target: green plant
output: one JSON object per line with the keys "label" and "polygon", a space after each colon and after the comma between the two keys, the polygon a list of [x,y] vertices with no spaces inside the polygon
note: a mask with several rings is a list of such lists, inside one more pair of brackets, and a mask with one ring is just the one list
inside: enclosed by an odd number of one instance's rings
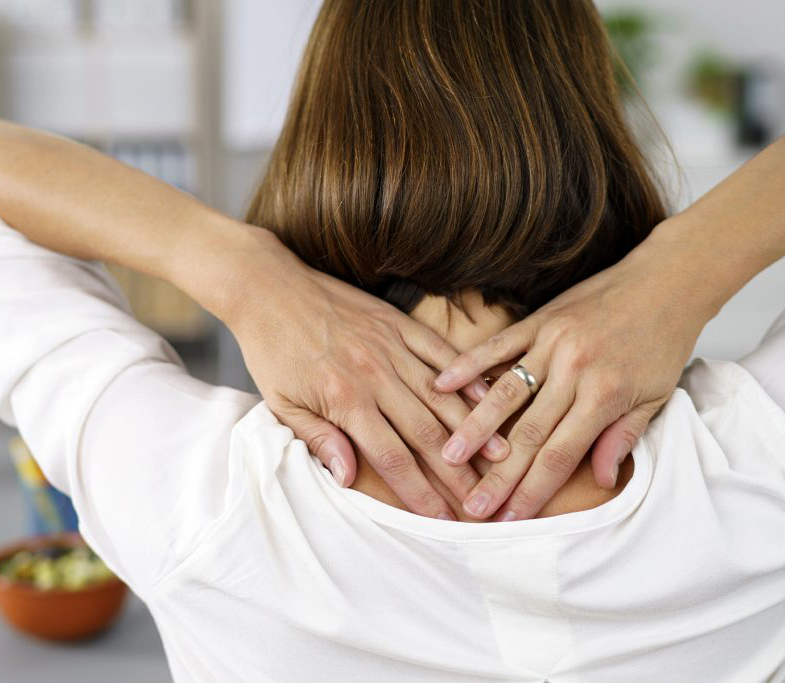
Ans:
{"label": "green plant", "polygon": [[635,90],[635,84],[640,82],[641,75],[653,64],[656,58],[656,51],[653,36],[653,31],[657,23],[648,13],[630,9],[612,11],[603,17],[604,24],[616,53],[614,57],[614,67],[616,80],[622,93],[629,94]]}

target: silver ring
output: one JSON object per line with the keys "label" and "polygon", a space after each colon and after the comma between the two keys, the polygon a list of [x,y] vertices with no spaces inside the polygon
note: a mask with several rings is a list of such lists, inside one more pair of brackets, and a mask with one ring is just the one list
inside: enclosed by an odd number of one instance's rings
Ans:
{"label": "silver ring", "polygon": [[516,364],[511,369],[511,371],[523,380],[526,384],[533,397],[538,392],[539,386],[534,376],[521,364]]}

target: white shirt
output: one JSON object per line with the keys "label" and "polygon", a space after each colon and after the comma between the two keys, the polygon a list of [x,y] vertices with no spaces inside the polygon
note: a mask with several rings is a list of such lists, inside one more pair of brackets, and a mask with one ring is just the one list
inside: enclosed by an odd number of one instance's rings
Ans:
{"label": "white shirt", "polygon": [[699,361],[686,371],[680,386],[634,449],[634,476],[619,497],[595,509],[546,519],[479,525],[428,519],[395,509],[356,491],[343,489],[255,396],[191,379],[167,343],[132,319],[117,287],[99,266],[70,259],[35,246],[8,227],[0,226],[0,418],[17,426],[51,481],[73,497],[85,539],[148,605],[159,628],[176,682],[328,682],[625,681],[785,681],[785,315],[780,318],[759,349],[741,363]]}

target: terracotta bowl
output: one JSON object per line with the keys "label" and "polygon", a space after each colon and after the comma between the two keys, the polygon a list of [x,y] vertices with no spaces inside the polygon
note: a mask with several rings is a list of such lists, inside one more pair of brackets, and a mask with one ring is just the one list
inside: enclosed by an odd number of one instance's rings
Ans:
{"label": "terracotta bowl", "polygon": [[[75,591],[61,590],[41,590],[32,586],[0,577],[0,609],[10,624],[24,633],[48,640],[64,641],[84,638],[96,634],[110,625],[118,615],[126,598],[127,588],[119,579],[113,578]],[[85,542],[77,533],[36,536],[0,548],[0,562],[23,550],[37,551],[49,547],[85,547]]]}

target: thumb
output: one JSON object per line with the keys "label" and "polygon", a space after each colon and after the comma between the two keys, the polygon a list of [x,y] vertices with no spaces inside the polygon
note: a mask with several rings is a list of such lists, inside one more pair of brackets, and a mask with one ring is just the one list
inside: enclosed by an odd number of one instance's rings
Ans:
{"label": "thumb", "polygon": [[331,472],[338,483],[344,487],[351,485],[356,475],[356,458],[352,444],[344,433],[327,420],[317,416],[307,409],[296,407],[288,407],[283,412],[282,421],[294,431],[295,435],[306,443],[310,452],[316,456]]}
{"label": "thumb", "polygon": [[496,334],[474,348],[455,357],[434,380],[434,387],[441,392],[456,391],[464,387],[486,370],[512,358],[523,356],[533,344],[541,320],[533,314]]}
{"label": "thumb", "polygon": [[637,441],[643,433],[652,417],[657,411],[661,404],[652,402],[638,406],[618,419],[604,430],[596,440],[593,446],[591,459],[593,472],[598,485],[609,490],[615,487],[619,467],[629,454]]}

